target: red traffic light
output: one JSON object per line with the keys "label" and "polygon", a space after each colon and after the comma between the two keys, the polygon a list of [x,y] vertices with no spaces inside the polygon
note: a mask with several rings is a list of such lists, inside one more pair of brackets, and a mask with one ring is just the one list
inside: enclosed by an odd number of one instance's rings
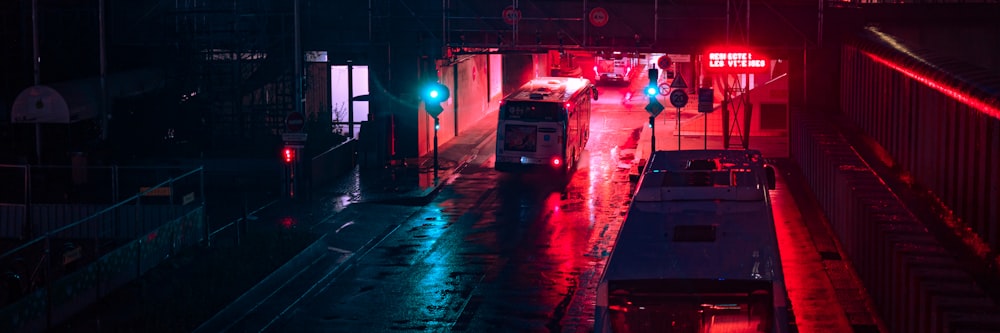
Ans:
{"label": "red traffic light", "polygon": [[284,162],[287,163],[291,163],[294,161],[295,157],[295,149],[290,147],[285,147],[283,150],[283,154],[282,154]]}

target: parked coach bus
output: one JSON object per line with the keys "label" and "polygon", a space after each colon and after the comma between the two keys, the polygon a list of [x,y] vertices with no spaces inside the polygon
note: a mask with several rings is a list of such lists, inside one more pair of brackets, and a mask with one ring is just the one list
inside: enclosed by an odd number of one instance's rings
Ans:
{"label": "parked coach bus", "polygon": [[786,333],[794,331],[793,315],[789,307],[768,191],[774,187],[774,169],[765,164],[759,152],[754,150],[684,150],[654,152],[644,168],[632,201],[598,285],[595,310],[595,333],[620,332],[683,332],[700,333],[723,332]]}
{"label": "parked coach bus", "polygon": [[532,170],[552,170],[564,175],[576,167],[586,145],[589,135],[591,108],[591,100],[597,100],[598,96],[596,88],[589,80],[581,78],[557,77],[540,77],[530,81],[503,99],[499,111],[495,169],[506,172]]}

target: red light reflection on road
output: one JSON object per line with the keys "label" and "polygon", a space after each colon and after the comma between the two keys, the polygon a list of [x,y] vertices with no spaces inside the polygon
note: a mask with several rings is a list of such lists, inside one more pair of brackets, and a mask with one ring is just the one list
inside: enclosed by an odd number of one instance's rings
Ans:
{"label": "red light reflection on road", "polygon": [[[548,239],[548,246],[544,251],[545,255],[555,264],[555,274],[560,275],[572,273],[579,257],[579,252],[589,233],[579,227],[581,221],[575,213],[563,213],[559,207],[561,203],[560,193],[551,193],[546,201],[546,205],[553,208],[552,214],[544,231]],[[551,281],[557,285],[566,285],[566,279],[554,279]]]}
{"label": "red light reflection on road", "polygon": [[297,223],[294,217],[286,216],[281,219],[280,222],[281,227],[285,229],[292,229]]}

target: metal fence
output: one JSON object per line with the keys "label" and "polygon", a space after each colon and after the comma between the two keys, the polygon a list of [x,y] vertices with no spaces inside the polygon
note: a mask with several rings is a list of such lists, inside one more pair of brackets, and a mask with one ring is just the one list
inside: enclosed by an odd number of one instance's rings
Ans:
{"label": "metal fence", "polygon": [[[178,167],[130,167],[108,166],[90,167],[13,165],[0,165],[0,178],[5,180],[0,187],[0,240],[28,240],[65,225],[96,213],[117,203],[124,197],[130,197],[146,190],[141,201],[145,204],[161,204],[182,201],[188,195],[188,200],[192,200],[191,196],[200,196],[202,182],[194,177],[180,177],[191,170]],[[156,186],[165,179],[173,179],[173,183],[168,186]],[[0,251],[10,248],[4,245]]]}
{"label": "metal fence", "polygon": [[[22,170],[20,182],[4,182],[25,184],[21,194],[7,192],[0,210],[2,218],[3,246],[0,250],[0,272],[3,278],[0,282],[0,331],[38,331],[56,324],[142,274],[176,252],[207,238],[208,230],[204,215],[204,171],[202,167],[184,171],[177,168],[125,168],[117,167],[86,169],[85,182],[78,182],[81,171],[62,167],[0,166],[5,178],[18,175],[13,170]],[[39,189],[80,195],[71,200],[65,196],[40,193]],[[119,194],[131,192],[130,197],[114,202]],[[92,183],[99,186],[83,186]]]}

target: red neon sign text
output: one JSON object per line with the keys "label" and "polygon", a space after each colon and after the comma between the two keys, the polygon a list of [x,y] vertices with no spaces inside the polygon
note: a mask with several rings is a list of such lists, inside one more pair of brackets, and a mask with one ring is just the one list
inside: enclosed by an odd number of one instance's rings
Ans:
{"label": "red neon sign text", "polygon": [[708,67],[712,69],[762,69],[767,67],[767,61],[763,59],[754,59],[751,52],[713,52],[709,54]]}

